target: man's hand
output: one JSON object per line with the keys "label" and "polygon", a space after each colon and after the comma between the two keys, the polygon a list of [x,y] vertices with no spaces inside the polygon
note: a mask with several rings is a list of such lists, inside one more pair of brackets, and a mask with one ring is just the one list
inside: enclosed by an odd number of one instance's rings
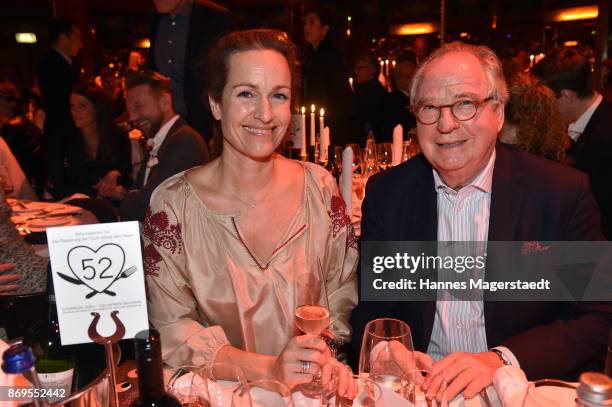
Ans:
{"label": "man's hand", "polygon": [[442,398],[443,382],[448,384],[446,391],[446,399],[451,400],[462,391],[464,398],[471,399],[481,391],[492,383],[494,374],[498,368],[504,365],[497,354],[493,352],[471,353],[456,353],[452,353],[434,364],[431,373],[426,379],[422,386],[422,388],[428,398],[436,398],[439,402]]}

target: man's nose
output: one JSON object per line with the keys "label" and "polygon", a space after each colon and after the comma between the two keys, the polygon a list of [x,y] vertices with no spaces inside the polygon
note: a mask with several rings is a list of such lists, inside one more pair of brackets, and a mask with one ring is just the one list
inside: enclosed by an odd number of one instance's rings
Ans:
{"label": "man's nose", "polygon": [[437,123],[437,128],[440,133],[449,133],[458,128],[459,126],[458,121],[453,114],[450,107],[442,107],[440,110],[440,115],[439,119]]}

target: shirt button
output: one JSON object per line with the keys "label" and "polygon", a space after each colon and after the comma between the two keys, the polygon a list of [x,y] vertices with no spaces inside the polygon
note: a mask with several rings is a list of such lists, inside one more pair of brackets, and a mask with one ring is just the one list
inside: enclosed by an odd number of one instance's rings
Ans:
{"label": "shirt button", "polygon": [[168,64],[172,64],[173,60],[172,59],[168,59],[167,63],[168,61]]}
{"label": "shirt button", "polygon": [[176,26],[176,22],[174,21],[172,21],[171,24],[172,26]]}
{"label": "shirt button", "polygon": [[457,322],[459,323],[456,323],[456,328],[461,329],[463,328],[463,324],[461,322]]}
{"label": "shirt button", "polygon": [[168,40],[168,44],[172,45],[170,44],[172,44],[172,40]]}

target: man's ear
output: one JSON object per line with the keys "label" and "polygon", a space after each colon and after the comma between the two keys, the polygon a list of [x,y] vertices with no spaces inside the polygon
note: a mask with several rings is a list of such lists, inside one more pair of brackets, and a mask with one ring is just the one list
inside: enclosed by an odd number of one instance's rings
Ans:
{"label": "man's ear", "polygon": [[208,95],[209,105],[210,103],[211,111],[213,116],[216,120],[220,120],[221,118],[221,109],[219,103],[210,95]]}
{"label": "man's ear", "polygon": [[159,106],[162,112],[167,112],[172,109],[172,98],[171,94],[164,92],[163,92],[159,100]]}
{"label": "man's ear", "polygon": [[561,99],[566,103],[572,103],[577,99],[577,95],[574,91],[567,89],[561,89],[559,99]]}

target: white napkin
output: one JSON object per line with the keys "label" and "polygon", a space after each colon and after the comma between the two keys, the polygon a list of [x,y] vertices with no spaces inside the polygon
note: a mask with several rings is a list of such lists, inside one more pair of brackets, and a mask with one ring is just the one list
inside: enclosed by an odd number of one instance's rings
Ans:
{"label": "white napkin", "polygon": [[329,127],[324,127],[320,140],[320,148],[319,161],[326,161],[328,157],[328,151],[330,144],[330,131]]}
{"label": "white napkin", "polygon": [[350,214],[352,213],[352,202],[351,198],[352,190],[353,157],[353,153],[352,148],[348,147],[343,150],[342,156],[342,171],[340,183],[341,195],[345,202],[347,209],[347,213]]}
{"label": "white napkin", "polygon": [[528,381],[523,371],[515,366],[508,365],[498,368],[495,374],[494,373],[493,383],[499,399],[504,407],[512,407],[521,405],[528,387]]}
{"label": "white napkin", "polygon": [[403,147],[403,127],[399,123],[393,130],[393,134],[392,157],[392,165],[395,166],[401,163]]}

